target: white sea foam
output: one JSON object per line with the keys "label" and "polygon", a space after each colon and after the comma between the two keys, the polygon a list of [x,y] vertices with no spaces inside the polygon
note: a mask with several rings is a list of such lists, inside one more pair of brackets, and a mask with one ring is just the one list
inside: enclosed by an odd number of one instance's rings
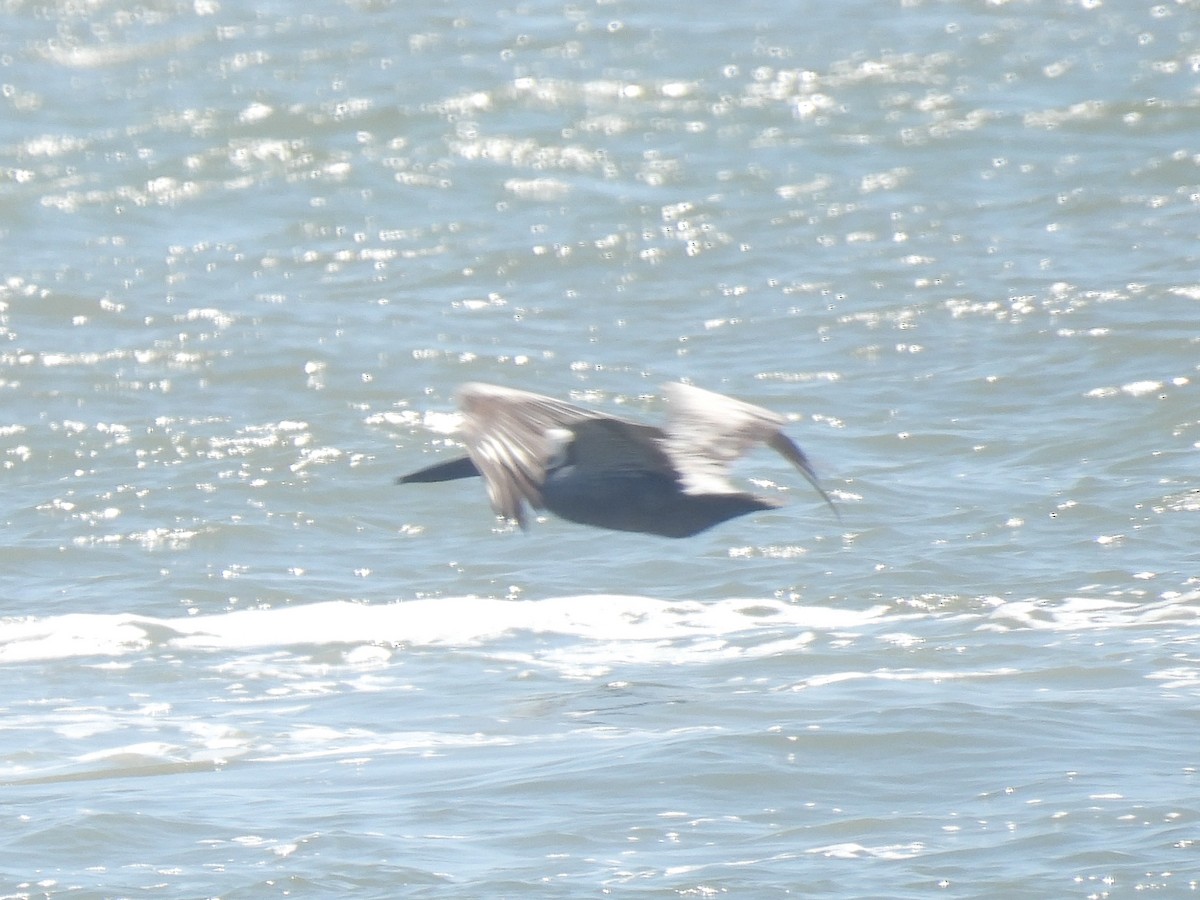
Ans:
{"label": "white sea foam", "polygon": [[848,859],[871,858],[890,860],[901,860],[916,857],[924,851],[924,845],[918,842],[870,847],[854,842],[847,842],[812,848],[806,852],[838,859]]}
{"label": "white sea foam", "polygon": [[[379,604],[337,601],[175,618],[157,618],[131,614],[79,614],[0,621],[0,664],[89,656],[119,657],[144,651],[153,645],[182,650],[219,650],[331,645],[359,645],[474,646],[517,632],[563,635],[602,645],[622,644],[625,649],[616,656],[644,655],[646,649],[669,645],[679,661],[723,647],[723,641],[735,635],[754,631],[779,632],[778,640],[756,643],[756,655],[805,644],[813,631],[842,631],[865,627],[883,618],[888,607],[878,606],[862,611],[806,606],[773,600],[674,601],[635,596],[589,595],[518,601],[468,597],[423,599]],[[364,666],[379,666],[377,654],[353,654]],[[582,659],[576,647],[569,655],[579,664]]]}
{"label": "white sea foam", "polygon": [[[480,646],[520,633],[555,635],[577,639],[575,644],[516,651],[506,647],[493,648],[499,656],[515,660],[519,656],[586,675],[617,662],[637,660],[682,663],[726,656],[762,657],[804,648],[818,633],[852,641],[859,631],[879,629],[874,639],[903,649],[921,643],[893,626],[931,614],[899,612],[883,604],[859,611],[798,604],[774,599],[666,600],[647,597],[598,594],[525,600],[468,597],[419,599],[387,603],[333,601],[164,619],[128,613],[13,618],[0,621],[0,664],[84,657],[121,658],[153,648],[205,651],[360,645],[346,656],[347,665],[372,669],[388,663],[387,646]],[[1005,631],[1018,628],[1064,631],[1195,623],[1200,617],[1200,593],[1174,595],[1147,602],[1081,597],[1048,602],[1033,598],[1003,602],[977,614],[979,631]]]}
{"label": "white sea foam", "polygon": [[1007,601],[996,607],[985,622],[979,625],[980,630],[1004,631],[1016,628],[1031,628],[1054,631],[1076,631],[1107,628],[1138,627],[1171,623],[1193,626],[1200,617],[1200,591],[1187,594],[1175,594],[1145,602],[1098,597],[1071,597],[1051,602],[1035,598]]}

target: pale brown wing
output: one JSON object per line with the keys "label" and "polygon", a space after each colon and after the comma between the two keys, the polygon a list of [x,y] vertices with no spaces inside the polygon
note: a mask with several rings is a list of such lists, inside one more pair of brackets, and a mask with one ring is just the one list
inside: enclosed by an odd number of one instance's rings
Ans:
{"label": "pale brown wing", "polygon": [[561,438],[555,439],[554,430],[568,429],[581,422],[605,418],[598,413],[548,397],[514,389],[480,383],[467,383],[458,390],[458,401],[464,416],[462,435],[469,455],[485,479],[491,505],[497,514],[516,521],[524,528],[526,523],[524,503],[541,510],[544,506],[541,490],[548,462],[560,449]]}
{"label": "pale brown wing", "polygon": [[798,468],[808,481],[832,508],[831,500],[819,484],[814,470],[804,453],[781,429],[787,421],[781,416],[767,409],[686,384],[674,383],[663,386],[670,405],[664,446],[678,470],[685,492],[695,494],[736,493],[740,490],[728,480],[729,465],[755,444],[765,443]]}

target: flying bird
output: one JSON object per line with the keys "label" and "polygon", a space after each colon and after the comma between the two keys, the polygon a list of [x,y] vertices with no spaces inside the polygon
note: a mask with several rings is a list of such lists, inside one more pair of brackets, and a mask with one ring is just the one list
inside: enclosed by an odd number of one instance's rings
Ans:
{"label": "flying bird", "polygon": [[786,420],[766,409],[683,383],[664,385],[669,411],[663,428],[614,417],[538,394],[481,383],[467,383],[456,394],[463,416],[461,434],[468,454],[397,478],[397,484],[440,482],[482,475],[494,512],[526,528],[528,506],[585,525],[678,538],[691,536],[732,518],[782,505],[778,501],[739,490],[728,478],[729,465],[753,445],[764,442],[793,464],[837,514],[803,451],[781,430]]}

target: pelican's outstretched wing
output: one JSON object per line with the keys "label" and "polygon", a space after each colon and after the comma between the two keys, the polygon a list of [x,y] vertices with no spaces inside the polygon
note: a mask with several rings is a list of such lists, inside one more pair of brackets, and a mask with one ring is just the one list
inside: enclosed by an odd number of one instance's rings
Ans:
{"label": "pelican's outstretched wing", "polygon": [[561,437],[555,433],[584,421],[604,418],[600,414],[549,397],[514,389],[480,383],[467,383],[459,389],[457,396],[464,417],[462,435],[470,458],[484,477],[491,505],[497,514],[516,521],[525,528],[524,503],[541,510],[544,506],[541,490],[548,463],[561,449]]}
{"label": "pelican's outstretched wing", "polygon": [[693,494],[736,493],[740,490],[728,480],[728,470],[731,463],[756,444],[765,443],[794,465],[832,508],[832,502],[817,480],[813,467],[801,449],[781,430],[787,420],[774,412],[724,395],[681,383],[663,385],[669,406],[664,447],[679,471],[684,491]]}

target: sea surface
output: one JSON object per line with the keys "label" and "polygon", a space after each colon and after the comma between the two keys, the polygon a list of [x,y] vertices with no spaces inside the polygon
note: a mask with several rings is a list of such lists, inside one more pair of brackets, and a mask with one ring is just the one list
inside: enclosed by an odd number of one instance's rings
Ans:
{"label": "sea surface", "polygon": [[[1200,3],[1041,0],[409,2],[9,1],[0,18],[0,898],[234,898],[769,897],[1122,898],[1200,894]],[[837,513],[769,450],[739,461],[733,477],[784,504],[685,540],[601,531],[542,516],[523,532],[495,519],[478,481],[396,487],[394,477],[456,453],[454,388],[468,380],[532,390],[644,422],[665,417],[662,383],[681,379],[776,410],[815,463]]]}

